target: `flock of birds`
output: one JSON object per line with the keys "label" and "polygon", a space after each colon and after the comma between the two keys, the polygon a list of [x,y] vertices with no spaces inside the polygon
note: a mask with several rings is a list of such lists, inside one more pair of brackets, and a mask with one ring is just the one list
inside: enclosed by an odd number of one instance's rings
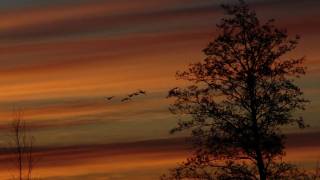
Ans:
{"label": "flock of birds", "polygon": [[[131,101],[133,97],[141,95],[146,95],[146,91],[142,90],[138,90],[138,91],[128,94],[127,96],[121,99],[121,102]],[[114,96],[113,96],[106,97],[106,100],[109,101],[113,99],[114,98],[116,97]]]}

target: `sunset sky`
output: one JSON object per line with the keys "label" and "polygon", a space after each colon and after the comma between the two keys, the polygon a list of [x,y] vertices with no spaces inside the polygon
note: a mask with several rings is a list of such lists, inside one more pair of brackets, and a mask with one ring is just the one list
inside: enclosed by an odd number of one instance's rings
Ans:
{"label": "sunset sky", "polygon": [[[154,179],[183,159],[188,155],[187,147],[180,140],[185,134],[171,135],[167,132],[175,125],[177,118],[168,111],[170,100],[166,99],[168,90],[184,83],[175,79],[175,72],[186,68],[188,64],[203,60],[201,51],[217,34],[215,26],[224,15],[219,5],[224,2],[235,2],[230,0],[76,0],[0,0],[0,144],[6,146],[8,133],[7,126],[12,119],[13,110],[22,109],[23,117],[31,127],[36,140],[36,145],[44,148],[43,166],[37,170],[39,176],[46,180],[101,179]],[[250,4],[262,20],[274,18],[279,27],[287,28],[290,35],[301,34],[301,40],[298,49],[288,56],[293,57],[306,56],[307,75],[297,81],[311,102],[305,112],[299,113],[304,116],[310,127],[303,131],[290,127],[284,130],[288,133],[308,138],[309,143],[293,142],[288,151],[288,159],[307,166],[320,160],[320,143],[315,140],[320,138],[320,123],[319,119],[320,105],[320,0],[250,0]],[[147,90],[147,96],[136,97],[132,102],[121,103],[120,98],[138,89]],[[0,172],[0,179],[8,178],[7,174]],[[108,96],[116,96],[111,102],[104,99]],[[5,172],[5,167],[0,164],[0,171]],[[162,139],[173,138],[167,142]]]}

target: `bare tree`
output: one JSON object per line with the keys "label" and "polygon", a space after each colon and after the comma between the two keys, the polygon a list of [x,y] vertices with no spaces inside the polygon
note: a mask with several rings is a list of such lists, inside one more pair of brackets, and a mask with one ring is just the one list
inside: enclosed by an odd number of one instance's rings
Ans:
{"label": "bare tree", "polygon": [[26,125],[26,123],[22,118],[22,112],[20,111],[15,111],[14,113],[14,117],[11,126],[11,131],[12,143],[11,141],[12,147],[13,145],[12,150],[14,154],[14,158],[15,166],[18,172],[18,176],[16,178],[14,175],[14,179],[25,180],[31,180],[32,178],[32,173],[34,166],[35,161],[34,154],[34,150],[33,148],[35,139],[34,138],[34,137],[29,135],[28,133],[28,129]]}
{"label": "bare tree", "polygon": [[188,70],[176,73],[178,78],[188,81],[193,84],[185,88],[175,88],[170,91],[168,97],[176,99],[169,110],[173,113],[181,116],[178,126],[171,131],[175,132],[190,129],[195,149],[195,154],[180,166],[170,171],[169,175],[163,176],[162,179],[258,179],[262,180],[271,179],[297,179],[312,178],[293,165],[286,163],[281,160],[284,153],[285,136],[281,130],[284,125],[296,125],[300,128],[306,127],[302,117],[293,117],[293,111],[304,110],[307,100],[303,98],[303,93],[294,80],[305,74],[305,68],[303,64],[303,58],[287,58],[283,55],[295,49],[298,43],[299,37],[290,38],[285,30],[275,27],[274,20],[270,20],[265,23],[260,22],[254,11],[250,10],[248,6],[244,1],[240,0],[239,4],[221,6],[230,17],[221,20],[217,27],[220,33],[203,51],[206,57],[203,62],[191,64]]}

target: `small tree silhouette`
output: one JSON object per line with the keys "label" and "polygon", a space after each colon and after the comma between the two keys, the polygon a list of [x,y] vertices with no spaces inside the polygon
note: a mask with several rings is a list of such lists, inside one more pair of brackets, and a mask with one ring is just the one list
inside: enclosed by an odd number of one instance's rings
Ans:
{"label": "small tree silhouette", "polygon": [[12,135],[11,133],[12,141],[12,150],[14,154],[14,162],[18,172],[18,176],[13,178],[15,179],[24,180],[30,180],[35,179],[32,177],[32,173],[34,168],[35,161],[34,154],[34,148],[33,150],[34,142],[35,140],[33,136],[29,136],[27,133],[27,129],[26,122],[22,119],[22,115],[21,111],[15,111],[14,114],[14,118],[11,125],[11,129]]}
{"label": "small tree silhouette", "polygon": [[270,179],[299,179],[310,178],[307,173],[300,171],[293,165],[282,162],[281,158],[284,154],[284,143],[285,137],[281,130],[283,126],[296,124],[300,128],[306,127],[302,117],[295,118],[292,113],[298,110],[304,110],[307,101],[302,97],[303,93],[293,80],[305,74],[305,68],[303,64],[303,58],[289,59],[282,56],[295,49],[298,43],[299,37],[289,38],[287,32],[274,26],[274,20],[270,20],[265,23],[260,22],[254,11],[250,10],[245,2],[240,0],[238,5],[222,5],[222,7],[230,17],[222,20],[217,26],[220,33],[203,51],[206,57],[202,63],[191,64],[187,71],[177,73],[177,78],[189,81],[193,84],[185,88],[175,88],[170,91],[168,97],[176,99],[170,108],[172,113],[184,116],[188,114],[191,118],[180,118],[177,127],[173,129],[171,133],[188,129],[191,130],[193,142],[195,149],[195,154],[179,167],[171,170],[169,174],[162,176],[162,179],[259,179],[263,180]]}

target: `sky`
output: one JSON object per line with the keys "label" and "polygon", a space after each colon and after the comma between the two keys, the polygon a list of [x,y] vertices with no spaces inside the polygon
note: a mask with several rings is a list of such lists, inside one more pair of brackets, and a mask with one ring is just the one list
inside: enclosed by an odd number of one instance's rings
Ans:
{"label": "sky", "polygon": [[[188,64],[202,60],[204,56],[201,51],[217,33],[215,26],[224,15],[218,5],[223,2],[235,2],[231,0],[141,0],[137,1],[125,0],[54,0],[1,0],[0,5],[0,135],[0,143],[4,146],[7,142],[8,131],[7,126],[13,118],[13,111],[19,109],[32,129],[37,145],[44,148],[47,154],[61,155],[68,157],[68,162],[57,162],[48,160],[46,168],[39,170],[42,178],[52,179],[75,179],[81,177],[85,179],[125,179],[126,175],[139,179],[156,177],[159,168],[163,171],[183,159],[188,152],[184,144],[176,148],[174,146],[158,150],[164,143],[160,139],[183,137],[187,134],[169,135],[169,130],[175,126],[178,119],[167,110],[171,100],[166,98],[167,91],[184,83],[175,79],[175,72],[186,68]],[[274,18],[279,27],[287,28],[290,35],[300,34],[301,38],[299,47],[288,56],[293,57],[306,56],[307,74],[297,82],[305,93],[305,97],[311,100],[305,112],[299,112],[311,127],[303,131],[290,127],[284,130],[290,134],[296,134],[313,139],[320,136],[320,123],[318,119],[320,107],[320,45],[320,24],[319,0],[250,0],[250,4],[262,20]],[[105,161],[94,166],[92,162],[97,161],[97,154],[107,144],[121,144],[125,149],[114,156],[110,157],[111,150],[102,153]],[[296,160],[298,162],[311,162],[313,158],[320,159],[319,143],[305,145],[310,155]],[[121,98],[138,89],[147,90],[147,96],[137,97],[133,102],[120,103]],[[115,158],[118,162],[119,170],[110,170]],[[71,147],[76,147],[80,150],[72,158]],[[140,154],[130,150],[130,146],[137,146]],[[58,167],[67,167],[72,169],[69,174]],[[116,96],[111,102],[104,99],[108,96]],[[128,163],[123,162],[126,156],[130,156]],[[298,152],[296,148],[291,148],[290,152]],[[141,167],[146,170],[137,172]],[[80,162],[81,157],[88,157]],[[142,164],[139,168],[135,164]]]}

